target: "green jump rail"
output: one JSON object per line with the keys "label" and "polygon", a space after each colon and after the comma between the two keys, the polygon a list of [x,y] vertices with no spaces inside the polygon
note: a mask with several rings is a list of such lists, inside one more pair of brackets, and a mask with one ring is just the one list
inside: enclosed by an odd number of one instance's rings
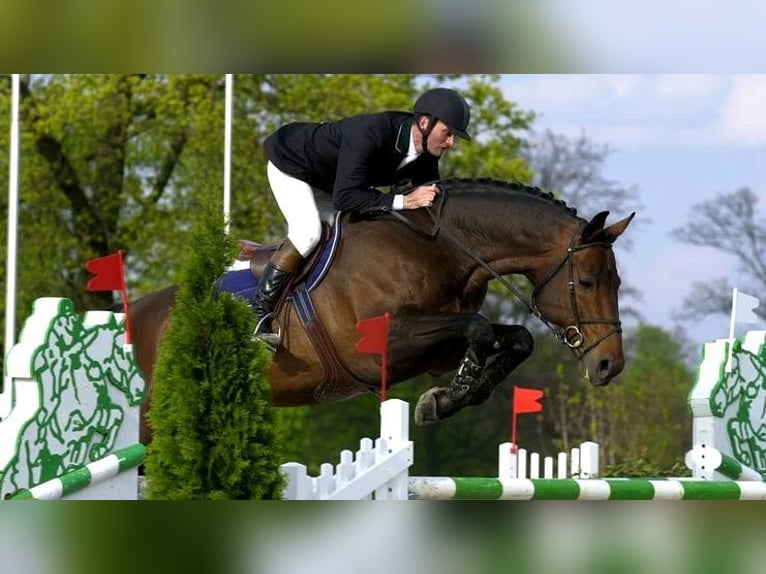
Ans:
{"label": "green jump rail", "polygon": [[68,495],[111,478],[124,471],[138,466],[144,461],[145,447],[141,443],[137,443],[116,451],[99,460],[28,489],[23,489],[11,496],[9,500],[54,500],[63,498]]}
{"label": "green jump rail", "polygon": [[513,479],[454,477],[410,477],[408,484],[409,499],[418,500],[766,500],[766,483],[757,481],[714,481],[679,478],[675,479],[635,479],[623,478],[601,479]]}

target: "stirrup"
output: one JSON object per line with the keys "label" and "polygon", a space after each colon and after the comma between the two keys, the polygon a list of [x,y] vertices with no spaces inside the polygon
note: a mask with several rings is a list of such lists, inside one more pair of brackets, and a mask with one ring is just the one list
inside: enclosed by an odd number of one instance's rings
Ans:
{"label": "stirrup", "polygon": [[282,336],[281,327],[278,329],[277,333],[269,332],[260,333],[260,331],[265,322],[272,317],[273,313],[268,313],[258,321],[252,336],[251,339],[255,341],[261,341],[267,344],[273,353],[280,344]]}

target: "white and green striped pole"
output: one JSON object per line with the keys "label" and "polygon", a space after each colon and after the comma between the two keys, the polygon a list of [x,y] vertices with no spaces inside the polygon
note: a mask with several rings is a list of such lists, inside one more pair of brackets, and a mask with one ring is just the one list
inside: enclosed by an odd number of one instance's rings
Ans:
{"label": "white and green striped pole", "polygon": [[761,473],[754,469],[741,463],[734,458],[705,443],[698,443],[686,454],[685,463],[690,470],[695,471],[695,478],[709,479],[715,471],[735,481],[763,481],[764,477]]}
{"label": "white and green striped pole", "polygon": [[28,489],[21,490],[12,496],[10,500],[56,500],[93,485],[103,482],[116,476],[121,472],[138,466],[143,462],[145,453],[144,445],[137,443],[128,447],[118,450],[103,458],[72,471]]}
{"label": "white and green striped pole", "polygon": [[408,484],[409,498],[420,500],[659,500],[766,500],[766,483],[754,481],[713,481],[686,479],[512,479],[460,477],[411,477]]}

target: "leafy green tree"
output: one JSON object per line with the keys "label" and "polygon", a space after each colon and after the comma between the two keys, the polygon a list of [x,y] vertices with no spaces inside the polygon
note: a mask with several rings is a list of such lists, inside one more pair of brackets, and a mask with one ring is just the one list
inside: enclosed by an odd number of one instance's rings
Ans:
{"label": "leafy green tree", "polygon": [[[27,76],[22,84],[18,311],[22,317],[36,297],[54,294],[73,299],[78,308],[102,308],[112,303],[111,292],[88,293],[84,288],[88,276],[83,266],[86,260],[123,249],[126,254],[130,292],[138,296],[176,280],[179,266],[170,263],[187,249],[185,233],[189,229],[186,214],[197,193],[203,193],[200,182],[217,183],[222,164],[211,154],[217,139],[220,148],[222,126],[219,81],[217,76],[88,75]],[[7,86],[3,85],[2,104],[8,103]],[[204,172],[203,165],[216,167]]]}
{"label": "leafy green tree", "polygon": [[[178,265],[173,263],[194,246],[188,244],[189,210],[200,194],[216,193],[223,176],[224,75],[26,75],[22,83],[18,315],[25,316],[35,298],[54,294],[71,298],[78,308],[102,308],[112,303],[113,294],[106,292],[89,293],[83,288],[88,278],[83,266],[87,260],[123,249],[126,254],[129,292],[136,297],[178,281]],[[284,236],[284,224],[267,185],[262,140],[278,126],[291,120],[325,121],[356,113],[386,109],[410,109],[423,84],[440,78],[411,75],[236,75],[234,82],[232,177],[232,235],[276,242]],[[445,174],[478,175],[520,179],[530,176],[513,154],[520,144],[514,133],[522,132],[529,116],[502,99],[491,75],[470,78],[468,96],[473,99],[475,123],[482,136],[475,144],[458,149],[447,161]],[[9,77],[0,82],[0,106],[7,110],[10,100]],[[0,142],[7,142],[9,129],[1,130]],[[453,76],[448,81],[458,83],[462,76]],[[7,157],[1,157],[0,166],[7,166]],[[0,206],[7,214],[4,196]],[[0,120],[7,128],[7,115]]]}
{"label": "leafy green tree", "polygon": [[189,233],[198,248],[189,253],[183,267],[177,299],[168,329],[164,337],[154,377],[153,403],[149,418],[155,436],[147,451],[146,470],[149,499],[280,499],[284,480],[278,468],[282,460],[277,437],[274,409],[269,403],[270,390],[265,376],[271,357],[263,344],[250,340],[256,322],[244,302],[224,293],[215,293],[212,284],[227,266],[232,240],[224,234],[220,209],[214,216],[208,209]]}

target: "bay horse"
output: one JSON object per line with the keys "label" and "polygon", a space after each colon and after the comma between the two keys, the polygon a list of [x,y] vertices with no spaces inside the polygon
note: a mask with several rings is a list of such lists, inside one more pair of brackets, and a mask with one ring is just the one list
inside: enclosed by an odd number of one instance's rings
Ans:
{"label": "bay horse", "polygon": [[[389,313],[388,384],[396,384],[424,373],[440,374],[458,369],[449,386],[431,388],[420,397],[413,416],[417,424],[429,424],[453,415],[467,406],[481,404],[533,350],[533,337],[524,326],[492,324],[479,311],[492,278],[502,280],[553,333],[572,350],[592,385],[605,385],[623,370],[624,362],[618,296],[620,281],[612,247],[636,213],[605,228],[608,211],[600,212],[589,221],[578,217],[575,209],[534,187],[488,179],[454,179],[438,182],[441,192],[434,207],[364,216],[346,216],[334,260],[325,278],[310,294],[324,336],[316,346],[301,323],[294,299],[281,307],[273,321],[283,335],[267,374],[274,406],[298,406],[345,399],[380,388],[380,357],[355,353],[358,321]],[[136,358],[150,385],[161,337],[174,303],[175,287],[169,287],[136,301],[130,308]],[[503,276],[510,274],[524,275],[533,285],[529,302]],[[335,360],[329,360],[316,349],[329,346]],[[142,443],[150,440],[149,428],[142,427]]]}

